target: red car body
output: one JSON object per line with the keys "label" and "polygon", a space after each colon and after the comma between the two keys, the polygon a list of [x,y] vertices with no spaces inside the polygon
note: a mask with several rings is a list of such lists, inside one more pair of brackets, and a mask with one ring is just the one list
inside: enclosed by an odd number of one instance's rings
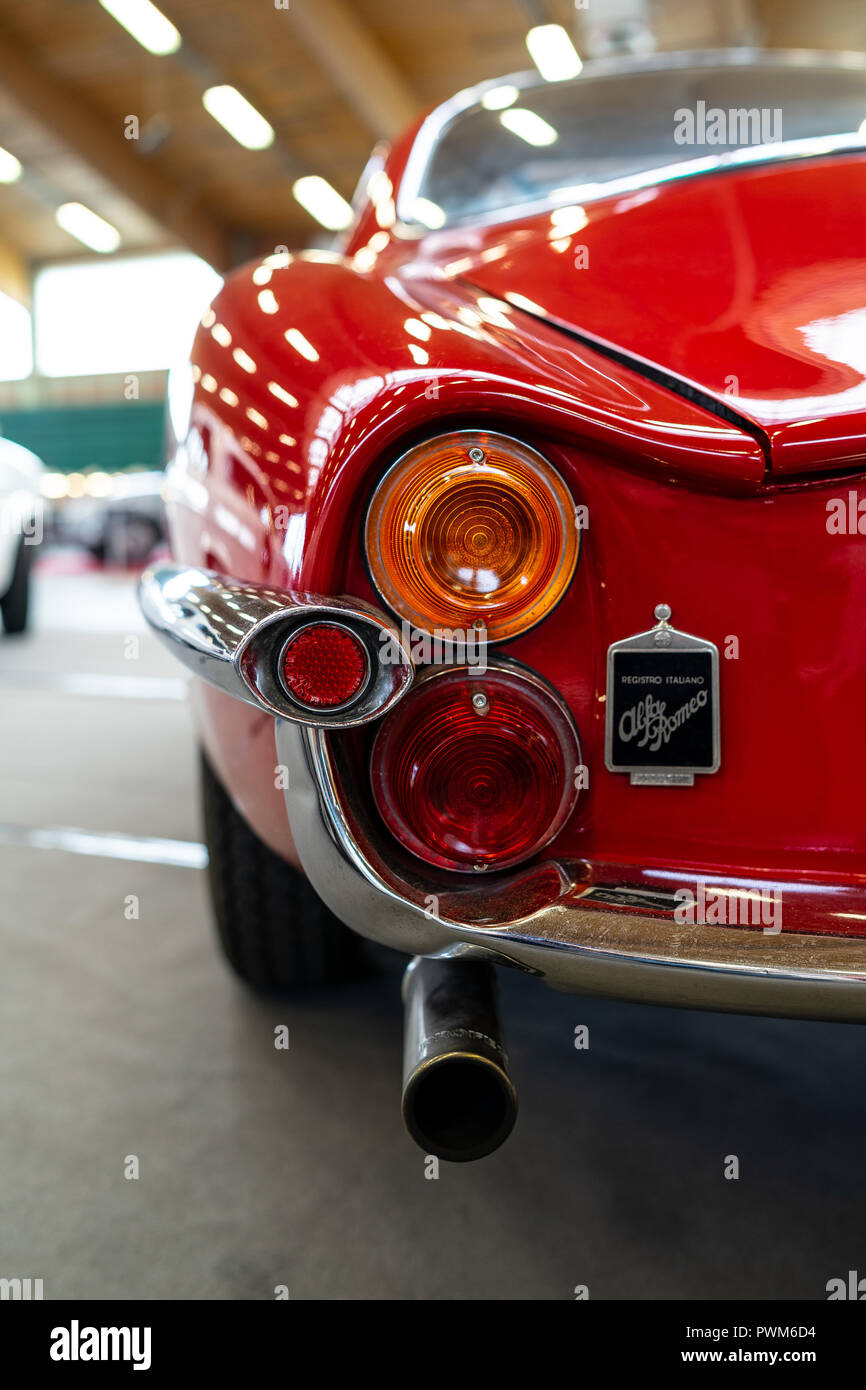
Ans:
{"label": "red car body", "polygon": [[[365,565],[361,530],[370,493],[392,462],[422,438],[466,429],[494,431],[530,444],[553,464],[590,516],[575,577],[563,599],[543,621],[502,648],[555,686],[576,721],[590,781],[568,823],[532,866],[536,894],[545,865],[572,864],[580,887],[620,885],[669,893],[698,878],[727,889],[784,890],[783,935],[866,937],[866,831],[859,826],[866,772],[865,657],[866,497],[866,153],[855,148],[768,158],[592,197],[569,219],[544,208],[422,233],[396,219],[393,209],[419,130],[392,148],[339,251],[273,256],[230,274],[195,338],[192,414],[169,471],[167,516],[176,561],[289,593],[345,595],[381,606]],[[659,602],[670,604],[676,626],[715,643],[720,654],[722,768],[689,787],[637,786],[605,767],[606,654],[611,644],[647,628]],[[207,754],[246,820],[274,851],[300,866],[275,768],[272,717],[197,682],[196,711]]]}

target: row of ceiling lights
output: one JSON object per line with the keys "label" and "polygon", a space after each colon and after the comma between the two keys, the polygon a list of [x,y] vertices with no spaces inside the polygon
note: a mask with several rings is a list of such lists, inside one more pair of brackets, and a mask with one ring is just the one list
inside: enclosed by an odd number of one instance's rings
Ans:
{"label": "row of ceiling lights", "polygon": [[[210,87],[203,93],[202,103],[206,111],[240,144],[250,150],[266,149],[273,143],[275,131],[262,114],[233,86],[224,84]],[[150,0],[98,0],[104,9],[139,43],[153,55],[164,56],[177,52],[183,41],[179,31]],[[527,49],[542,77],[551,82],[579,75],[582,63],[564,27],[552,24],[533,27],[526,36]],[[292,194],[309,215],[331,232],[348,228],[354,215],[348,202],[320,175],[308,175],[295,180]],[[79,202],[66,202],[55,211],[56,221],[66,232],[97,253],[109,253],[118,249],[122,237],[115,227]],[[14,155],[0,147],[0,183],[12,183],[22,176],[22,165]],[[500,119],[506,124],[534,118],[532,112],[507,112]],[[514,130],[532,143],[547,143],[545,138],[533,140],[534,131]]]}
{"label": "row of ceiling lights", "polygon": [[[55,212],[56,221],[62,228],[91,249],[105,253],[116,250],[120,244],[120,234],[113,226],[81,203],[68,202],[59,206]],[[10,184],[16,182],[23,173],[22,163],[11,153],[0,146],[0,183]]]}
{"label": "row of ceiling lights", "polygon": [[[201,97],[204,108],[244,149],[255,150],[267,149],[274,141],[275,132],[264,116],[233,85],[222,84],[208,87]],[[182,44],[182,35],[150,0],[99,0],[102,7],[140,44],[155,55],[169,55],[178,51]],[[297,179],[292,187],[295,198],[316,221],[329,230],[340,230],[350,225],[353,215],[351,207],[323,177],[312,175]]]}
{"label": "row of ceiling lights", "polygon": [[[274,130],[269,123],[234,86],[223,84],[210,87],[201,95],[204,108],[238,143],[250,150],[266,149],[274,142]],[[163,56],[176,52],[182,45],[181,33],[149,0],[99,0],[102,7],[138,42],[153,55]],[[295,198],[316,221],[329,230],[337,231],[348,226],[353,218],[352,208],[325,179],[316,174],[298,178],[292,187]],[[55,219],[62,229],[93,251],[105,254],[118,250],[121,242],[120,233],[113,225],[79,202],[66,202],[55,210]],[[0,183],[13,183],[22,176],[22,164],[14,154],[0,147]]]}

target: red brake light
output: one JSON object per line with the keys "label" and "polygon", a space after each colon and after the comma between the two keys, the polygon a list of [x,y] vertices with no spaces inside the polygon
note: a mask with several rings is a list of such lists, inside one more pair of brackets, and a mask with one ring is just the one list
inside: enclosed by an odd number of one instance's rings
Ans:
{"label": "red brake light", "polygon": [[369,662],[366,649],[357,637],[345,627],[331,623],[313,623],[296,631],[284,645],[280,659],[280,673],[284,687],[293,700],[307,708],[337,709],[359,697],[366,686],[369,674]]}
{"label": "red brake light", "polygon": [[497,667],[479,675],[470,668],[449,668],[424,679],[384,721],[374,743],[371,770],[374,799],[385,824],[407,849],[428,863],[459,871],[507,868],[528,859],[552,839],[566,822],[577,800],[575,773],[581,759],[574,723],[557,697],[535,678]]}

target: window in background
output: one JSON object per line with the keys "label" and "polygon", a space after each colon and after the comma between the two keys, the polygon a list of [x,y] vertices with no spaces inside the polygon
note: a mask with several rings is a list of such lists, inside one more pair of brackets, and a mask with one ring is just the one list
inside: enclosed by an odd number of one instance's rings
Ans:
{"label": "window in background", "polygon": [[31,314],[24,306],[4,293],[0,293],[0,381],[22,380],[30,375],[33,367]]}
{"label": "window in background", "polygon": [[188,354],[197,322],[223,281],[206,263],[190,253],[178,252],[48,266],[37,274],[34,295],[36,359],[38,372],[53,377],[166,369]]}

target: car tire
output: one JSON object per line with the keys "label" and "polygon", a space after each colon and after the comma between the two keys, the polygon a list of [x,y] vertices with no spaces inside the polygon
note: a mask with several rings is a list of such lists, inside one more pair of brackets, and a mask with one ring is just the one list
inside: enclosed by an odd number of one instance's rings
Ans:
{"label": "car tire", "polygon": [[30,578],[33,546],[26,544],[26,540],[22,536],[18,549],[10,588],[0,602],[0,609],[4,629],[7,634],[19,634],[26,630],[28,622],[30,587]]}
{"label": "car tire", "polygon": [[249,986],[267,993],[313,989],[345,981],[363,974],[365,959],[362,940],[345,926],[323,904],[304,875],[280,858],[258,837],[237,810],[203,752],[201,756],[201,780],[205,836],[209,857],[209,881],[218,939],[224,955],[235,974]]}

